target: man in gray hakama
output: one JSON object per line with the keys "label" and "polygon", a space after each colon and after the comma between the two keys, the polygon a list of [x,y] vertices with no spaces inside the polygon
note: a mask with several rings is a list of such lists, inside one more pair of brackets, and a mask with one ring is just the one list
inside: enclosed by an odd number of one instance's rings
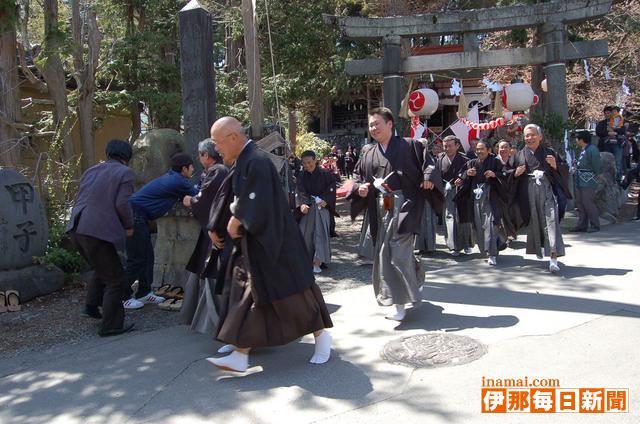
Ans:
{"label": "man in gray hakama", "polygon": [[[413,254],[414,237],[420,230],[425,194],[421,191],[422,187],[433,190],[434,184],[426,179],[422,169],[424,158],[424,148],[420,143],[412,141],[408,142],[392,135],[393,127],[393,116],[387,108],[373,109],[369,117],[369,129],[372,136],[377,142],[363,148],[354,173],[354,185],[348,197],[352,202],[351,218],[366,208],[368,213],[370,233],[375,244],[375,249],[372,280],[377,302],[382,306],[395,306],[395,313],[386,318],[400,321],[406,316],[405,305],[410,303],[416,305],[421,302],[420,288],[424,282],[424,273],[420,263]],[[379,227],[372,224],[380,221]]]}
{"label": "man in gray hakama", "polygon": [[559,271],[557,258],[564,255],[565,251],[560,226],[561,209],[559,205],[559,199],[571,198],[567,183],[568,167],[555,151],[542,145],[542,133],[540,127],[534,124],[530,124],[525,127],[524,134],[526,146],[515,156],[515,169],[512,175],[513,182],[516,186],[515,194],[519,205],[524,225],[528,225],[526,254],[536,254],[540,259],[544,248],[544,254],[550,257],[549,269],[552,273]]}
{"label": "man in gray hakama", "polygon": [[415,237],[414,249],[419,251],[421,253],[433,253],[436,249],[436,235],[437,217],[435,212],[428,201],[424,200],[424,208],[422,221],[420,230],[422,231]]}
{"label": "man in gray hakama", "polygon": [[199,222],[202,227],[192,255],[186,267],[189,274],[185,287],[184,299],[180,312],[182,322],[190,326],[192,330],[200,333],[213,335],[217,325],[218,317],[212,293],[214,273],[210,270],[215,270],[215,266],[206,266],[208,261],[217,261],[218,255],[212,252],[213,246],[207,230],[211,208],[218,190],[228,173],[228,169],[223,165],[221,156],[215,151],[213,142],[208,138],[198,144],[199,159],[204,169],[199,187],[199,193],[195,196],[185,196],[182,203],[191,209],[194,216]]}
{"label": "man in gray hakama", "polygon": [[[426,147],[426,143],[422,142],[424,147],[422,168],[424,181],[434,181],[430,190],[425,192],[424,209],[423,215],[421,223],[420,233],[416,235],[414,246],[420,253],[430,253],[435,251],[436,247],[436,228],[438,219],[436,213],[437,210],[442,210],[444,189],[441,183],[441,178],[439,169],[437,169],[434,157]],[[421,142],[425,139],[420,139]]]}
{"label": "man in gray hakama", "polygon": [[302,154],[303,170],[297,178],[295,200],[296,198],[296,215],[299,219],[299,226],[309,254],[313,259],[313,273],[321,273],[321,265],[330,263],[331,259],[330,234],[330,225],[331,215],[335,213],[336,192],[335,187],[335,180],[332,174],[317,166],[316,155],[311,151],[306,151]]}
{"label": "man in gray hakama", "polygon": [[444,189],[443,216],[445,240],[447,246],[453,255],[457,257],[461,252],[470,253],[473,245],[473,239],[469,213],[470,209],[466,208],[460,211],[454,199],[459,187],[462,183],[460,176],[468,160],[468,158],[459,151],[461,145],[459,140],[454,136],[446,136],[443,142],[445,151],[436,159],[436,167],[440,173]]}
{"label": "man in gray hakama", "polygon": [[500,215],[499,198],[503,193],[503,165],[499,159],[490,154],[490,150],[486,142],[480,140],[476,145],[476,158],[468,161],[463,177],[464,183],[455,199],[462,204],[467,204],[470,197],[472,204],[473,226],[475,230],[475,237],[480,253],[488,256],[488,265],[497,265]]}
{"label": "man in gray hakama", "polygon": [[360,235],[358,245],[357,252],[363,264],[371,264],[373,260],[375,247],[371,233],[369,223],[369,215],[366,209],[363,216],[362,226],[360,231]]}

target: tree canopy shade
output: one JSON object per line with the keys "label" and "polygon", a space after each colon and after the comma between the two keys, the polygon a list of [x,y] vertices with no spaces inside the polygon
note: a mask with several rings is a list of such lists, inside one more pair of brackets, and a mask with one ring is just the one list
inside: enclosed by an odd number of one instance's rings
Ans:
{"label": "tree canopy shade", "polygon": [[[35,62],[34,77],[44,82],[55,103],[55,113],[38,121],[41,133],[56,131],[65,141],[64,157],[78,155],[69,141],[67,126],[78,118],[82,82],[91,79],[78,79],[85,67],[73,59],[81,53],[86,62],[91,32],[100,32],[97,66],[95,70],[95,92],[89,104],[96,111],[90,125],[94,130],[102,124],[103,112],[112,110],[127,111],[132,122],[130,140],[134,141],[145,127],[181,129],[180,53],[178,46],[178,13],[186,1],[166,0],[21,0],[0,2],[0,26],[14,29],[17,43],[28,63]],[[380,57],[380,42],[353,41],[342,36],[338,29],[324,24],[322,15],[381,17],[513,5],[523,0],[436,0],[427,2],[416,0],[256,0],[261,74],[264,97],[265,120],[283,123],[293,110],[318,116],[328,105],[349,101],[354,93],[362,90],[363,77],[349,77],[345,71],[345,60]],[[637,93],[637,82],[640,78],[637,58],[640,54],[640,0],[614,1],[612,11],[603,18],[568,27],[571,42],[589,39],[609,39],[611,52],[607,58],[591,59],[591,81],[586,80],[582,61],[569,62],[567,66],[570,116],[575,122],[599,117],[602,105],[620,100],[620,87],[625,76],[632,95],[624,98],[627,110],[637,115],[640,111]],[[248,117],[247,84],[243,39],[244,30],[240,7],[241,0],[201,0],[201,4],[211,12],[214,22],[213,48],[216,71],[217,115],[235,115],[245,122]],[[479,36],[481,49],[527,47],[536,44],[536,29],[522,29]],[[95,12],[97,26],[84,26],[85,31],[74,36],[72,6],[78,4],[81,12],[89,9]],[[530,79],[531,67],[513,67],[489,71],[488,77],[506,82],[518,74]],[[276,90],[281,111],[276,110]],[[605,65],[612,79],[605,79]],[[523,3],[544,3],[539,0],[528,0]]]}

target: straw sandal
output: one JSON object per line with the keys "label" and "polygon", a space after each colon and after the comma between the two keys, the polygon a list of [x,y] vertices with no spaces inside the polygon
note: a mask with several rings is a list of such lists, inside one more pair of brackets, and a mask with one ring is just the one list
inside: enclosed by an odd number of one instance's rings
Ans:
{"label": "straw sandal", "polygon": [[182,299],[178,299],[173,301],[173,303],[169,305],[169,310],[174,311],[180,311],[183,304],[183,300]]}
{"label": "straw sandal", "polygon": [[174,311],[174,309],[172,309],[172,305],[178,300],[172,298],[168,298],[170,299],[167,299],[163,302],[159,304],[158,303],[158,308],[163,310],[170,311]]}
{"label": "straw sandal", "polygon": [[154,292],[156,296],[165,297],[166,297],[167,292],[173,288],[174,287],[170,284],[163,284],[156,290]]}
{"label": "straw sandal", "polygon": [[7,310],[10,312],[17,312],[21,310],[20,297],[18,291],[13,290],[10,290],[6,291],[6,302]]}
{"label": "straw sandal", "polygon": [[0,292],[0,313],[4,313],[8,311],[5,292]]}
{"label": "straw sandal", "polygon": [[172,287],[171,289],[167,291],[164,297],[172,298],[177,299],[183,299],[184,295],[184,291],[183,288],[179,287]]}

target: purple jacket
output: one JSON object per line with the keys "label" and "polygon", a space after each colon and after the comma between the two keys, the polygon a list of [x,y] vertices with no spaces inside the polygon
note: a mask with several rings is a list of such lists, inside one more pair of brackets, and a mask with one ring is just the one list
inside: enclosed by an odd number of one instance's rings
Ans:
{"label": "purple jacket", "polygon": [[134,190],[136,176],[132,169],[116,160],[110,160],[89,168],[82,176],[78,193],[68,226],[67,232],[75,229],[75,233],[89,236],[112,243],[119,250],[124,250],[126,237],[125,229],[133,228],[133,213],[129,203],[129,199]]}

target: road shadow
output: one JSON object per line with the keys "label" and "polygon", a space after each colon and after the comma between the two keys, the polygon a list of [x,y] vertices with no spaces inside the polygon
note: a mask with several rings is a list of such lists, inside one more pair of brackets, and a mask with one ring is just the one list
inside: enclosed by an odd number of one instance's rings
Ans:
{"label": "road shadow", "polygon": [[422,329],[428,331],[433,331],[442,330],[448,332],[460,331],[471,328],[500,328],[515,326],[519,321],[518,317],[511,315],[498,315],[485,317],[477,316],[452,314],[444,313],[444,308],[433,304],[427,301],[423,301],[418,307],[408,310],[406,318],[394,330],[403,330]]}
{"label": "road shadow", "polygon": [[640,311],[640,305],[577,297],[573,296],[516,291],[504,288],[484,286],[471,286],[455,283],[444,283],[430,281],[423,290],[423,298],[430,301],[448,303],[524,309],[531,309],[551,311],[571,312],[591,314],[607,314],[618,310],[624,316],[637,318],[638,311]]}

